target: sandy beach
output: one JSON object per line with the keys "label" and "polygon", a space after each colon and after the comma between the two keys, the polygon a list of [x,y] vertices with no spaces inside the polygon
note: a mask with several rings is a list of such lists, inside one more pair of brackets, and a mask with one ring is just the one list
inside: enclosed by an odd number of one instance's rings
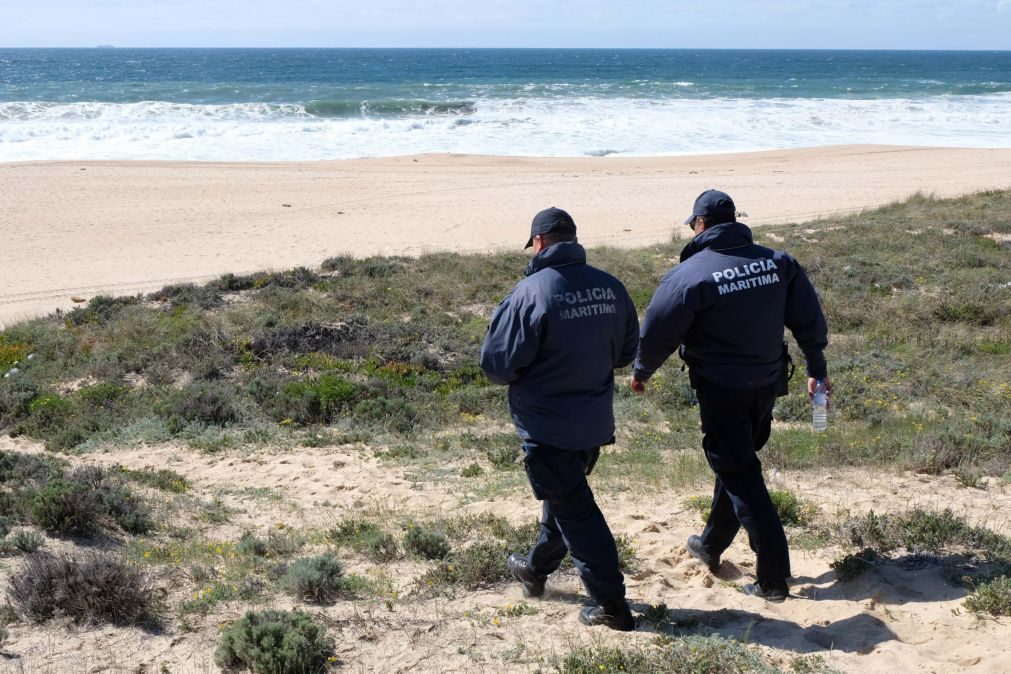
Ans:
{"label": "sandy beach", "polygon": [[151,291],[169,283],[206,280],[221,274],[316,265],[332,255],[417,254],[436,250],[487,251],[522,246],[531,214],[551,204],[570,210],[579,225],[581,241],[589,245],[639,246],[665,240],[678,228],[698,191],[714,186],[732,193],[751,226],[826,218],[885,204],[919,192],[945,197],[1011,186],[1011,149],[951,149],[875,146],[834,146],[810,149],[687,157],[552,159],[444,155],[297,163],[89,162],[28,162],[0,164],[0,202],[5,205],[2,227],[4,265],[0,266],[0,325],[74,305],[72,298]]}

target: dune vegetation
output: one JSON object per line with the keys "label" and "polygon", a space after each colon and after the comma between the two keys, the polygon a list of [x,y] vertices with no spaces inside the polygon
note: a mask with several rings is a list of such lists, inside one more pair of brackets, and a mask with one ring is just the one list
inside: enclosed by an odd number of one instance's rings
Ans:
{"label": "dune vegetation", "polygon": [[[0,430],[16,439],[0,453],[0,554],[16,558],[3,574],[11,602],[0,615],[8,651],[17,652],[18,629],[64,618],[79,624],[111,623],[153,635],[224,630],[216,656],[219,666],[256,671],[321,671],[355,661],[355,651],[333,641],[352,629],[340,606],[354,603],[383,616],[506,586],[505,555],[530,544],[537,532],[503,389],[489,384],[476,362],[491,311],[520,276],[527,258],[519,253],[472,255],[437,253],[414,258],[329,258],[318,268],[224,276],[208,284],[170,286],[146,296],[96,297],[82,307],[14,325],[0,334]],[[835,390],[828,431],[813,434],[801,353],[790,343],[799,371],[776,409],[777,425],[762,460],[769,471],[857,468],[953,477],[967,489],[1011,480],[1011,192],[988,192],[945,201],[922,196],[869,212],[827,221],[756,228],[756,241],[790,251],[806,267],[823,301],[832,333],[827,359]],[[855,583],[899,555],[934,554],[941,574],[967,597],[966,612],[1006,615],[1010,540],[949,510],[833,515],[782,490],[776,499],[795,548],[832,548],[837,583]],[[529,501],[531,517],[520,522],[492,511],[406,512],[359,501],[357,508],[317,499],[331,519],[260,525],[236,504],[267,513],[286,496],[264,487],[207,489],[197,472],[179,472],[170,465],[120,466],[118,454],[139,448],[232,461],[260,452],[273,457],[331,447],[361,457],[409,482],[456,494],[461,507],[510,495]],[[673,361],[656,374],[645,397],[631,394],[625,371],[616,374],[617,437],[594,473],[594,491],[630,498],[704,489],[710,476],[699,447],[698,419],[687,378]],[[817,656],[775,661],[751,644],[653,606],[641,619],[658,638],[623,646],[575,647],[568,653],[544,655],[520,648],[501,662],[558,671],[834,671]],[[642,313],[660,276],[676,262],[683,239],[640,249],[591,248],[589,261],[623,279]],[[469,608],[457,618],[482,627],[544,619],[538,604]],[[624,569],[633,575],[644,559],[630,536],[618,536]],[[683,507],[696,525],[706,497],[695,497]],[[459,655],[490,665],[481,654],[462,645]]]}

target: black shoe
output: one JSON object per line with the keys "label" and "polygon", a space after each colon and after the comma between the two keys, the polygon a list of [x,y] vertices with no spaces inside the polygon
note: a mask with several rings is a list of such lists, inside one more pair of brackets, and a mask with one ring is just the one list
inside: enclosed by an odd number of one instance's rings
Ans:
{"label": "black shoe", "polygon": [[585,607],[580,611],[579,618],[580,622],[589,627],[602,625],[618,631],[633,631],[636,627],[635,620],[626,601],[622,599],[610,602],[603,605]]}
{"label": "black shoe", "polygon": [[524,598],[540,598],[544,593],[547,576],[535,574],[531,569],[527,557],[514,553],[507,558],[507,568],[512,577],[521,582],[523,589]]}
{"label": "black shoe", "polygon": [[696,535],[692,535],[687,539],[686,548],[690,555],[705,564],[711,572],[716,572],[722,563],[719,555],[714,555],[705,551],[700,537]]}
{"label": "black shoe", "polygon": [[780,582],[758,582],[744,585],[741,589],[744,594],[763,598],[767,601],[774,603],[780,603],[786,600],[789,596],[789,588],[785,581]]}

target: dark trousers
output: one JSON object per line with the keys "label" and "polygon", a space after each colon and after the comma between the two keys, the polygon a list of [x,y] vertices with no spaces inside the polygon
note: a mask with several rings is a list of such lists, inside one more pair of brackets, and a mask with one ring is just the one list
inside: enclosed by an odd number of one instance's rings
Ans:
{"label": "dark trousers", "polygon": [[764,482],[757,453],[766,443],[771,431],[772,413],[777,391],[777,385],[755,389],[733,389],[699,378],[696,389],[704,437],[703,445],[707,460],[716,476],[711,511],[701,538],[704,549],[711,554],[720,554],[727,549],[742,526],[748,533],[752,549],[757,553],[757,578],[759,582],[783,582],[791,575],[788,546],[784,530]]}
{"label": "dark trousers", "polygon": [[543,502],[539,537],[528,554],[529,567],[537,574],[547,575],[557,570],[566,553],[570,553],[589,595],[600,604],[625,598],[623,576],[619,570],[617,548],[612,534],[585,478],[599,455],[599,448],[588,450],[567,450],[529,442],[524,445],[524,466],[535,496]]}

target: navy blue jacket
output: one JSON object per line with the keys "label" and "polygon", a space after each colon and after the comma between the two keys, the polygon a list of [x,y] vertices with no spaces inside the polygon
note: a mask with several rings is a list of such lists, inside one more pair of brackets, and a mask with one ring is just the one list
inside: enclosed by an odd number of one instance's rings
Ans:
{"label": "navy blue jacket", "polygon": [[776,382],[781,366],[784,325],[790,329],[806,358],[809,377],[826,377],[826,364],[823,352],[827,344],[827,325],[816,293],[801,265],[788,254],[754,244],[751,229],[740,223],[728,222],[705,229],[683,249],[680,263],[663,277],[644,316],[638,356],[632,374],[645,383],[662,363],[683,343],[694,374],[729,388],[752,389]]}
{"label": "navy blue jacket", "polygon": [[525,276],[496,308],[481,351],[480,367],[493,383],[509,385],[509,408],[520,438],[565,449],[580,450],[595,448],[614,440],[613,394],[613,369],[631,364],[638,346],[639,328],[635,307],[622,283],[610,275],[587,264],[585,250],[577,242],[562,242],[542,250],[528,265]]}

